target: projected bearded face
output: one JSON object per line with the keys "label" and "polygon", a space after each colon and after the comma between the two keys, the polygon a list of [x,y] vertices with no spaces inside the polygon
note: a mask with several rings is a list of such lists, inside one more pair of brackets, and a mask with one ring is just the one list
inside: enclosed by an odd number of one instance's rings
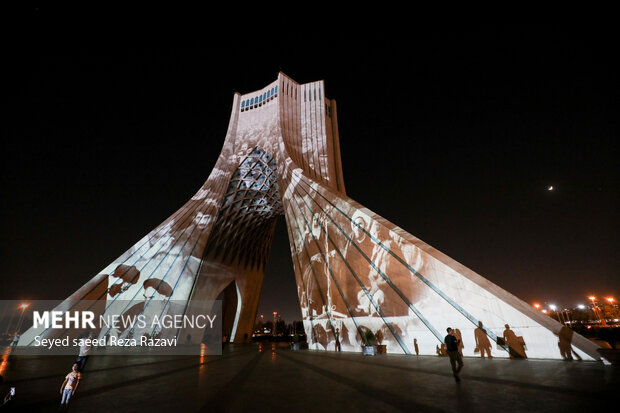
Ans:
{"label": "projected bearded face", "polygon": [[363,229],[367,229],[367,224],[362,216],[357,213],[352,217],[351,227],[352,231],[352,235],[354,239],[358,244],[364,241],[366,235]]}
{"label": "projected bearded face", "polygon": [[156,279],[152,278],[147,280],[143,283],[144,290],[143,292],[143,296],[146,300],[157,301],[164,301],[168,299],[172,294],[172,287],[167,283],[160,279]]}
{"label": "projected bearded face", "polygon": [[109,275],[109,282],[110,286],[108,290],[109,297],[114,297],[128,290],[129,288],[137,283],[140,276],[140,271],[134,266],[130,266],[122,264],[116,267],[115,271]]}
{"label": "projected bearded face", "polygon": [[147,287],[143,293],[143,297],[147,300],[161,300],[165,298],[160,294],[157,291],[154,287]]}

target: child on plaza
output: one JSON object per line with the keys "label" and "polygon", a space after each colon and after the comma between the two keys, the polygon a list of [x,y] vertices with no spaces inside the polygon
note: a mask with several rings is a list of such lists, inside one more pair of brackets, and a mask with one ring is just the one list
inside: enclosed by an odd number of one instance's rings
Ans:
{"label": "child on plaza", "polygon": [[66,376],[60,389],[60,393],[62,396],[61,403],[61,407],[67,407],[70,399],[74,394],[82,377],[82,373],[79,372],[79,365],[75,362],[72,367],[72,371]]}

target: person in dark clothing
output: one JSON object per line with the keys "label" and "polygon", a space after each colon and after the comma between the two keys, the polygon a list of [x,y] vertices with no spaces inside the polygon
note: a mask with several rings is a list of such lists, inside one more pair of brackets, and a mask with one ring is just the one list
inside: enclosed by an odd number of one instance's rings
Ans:
{"label": "person in dark clothing", "polygon": [[335,341],[335,351],[341,352],[341,344],[339,339],[340,337],[340,331],[337,327],[336,331],[335,336],[336,343]]}
{"label": "person in dark clothing", "polygon": [[448,335],[445,337],[444,341],[446,345],[447,351],[455,380],[456,382],[460,382],[459,374],[463,366],[462,356],[459,351],[460,340],[456,337],[455,332],[452,328],[447,328]]}
{"label": "person in dark clothing", "polygon": [[91,332],[84,341],[80,348],[79,355],[75,363],[78,364],[80,373],[83,372],[87,361],[92,350],[92,342],[95,338],[95,334]]}

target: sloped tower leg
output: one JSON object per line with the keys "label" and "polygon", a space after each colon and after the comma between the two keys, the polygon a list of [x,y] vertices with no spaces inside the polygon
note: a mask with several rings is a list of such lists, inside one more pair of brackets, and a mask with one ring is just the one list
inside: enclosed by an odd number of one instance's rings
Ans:
{"label": "sloped tower leg", "polygon": [[[562,326],[509,293],[346,196],[341,172],[335,102],[325,99],[322,82],[300,85],[281,75],[282,90],[289,91],[281,97],[280,112],[282,131],[278,163],[284,207],[302,314],[310,348],[335,350],[337,340],[343,350],[360,351],[364,334],[370,330],[379,342],[386,345],[388,352],[414,354],[414,339],[420,354],[436,354],[441,348],[448,327],[455,329],[462,340],[464,355],[474,356],[476,347],[496,357],[526,358],[561,358],[557,336]],[[572,341],[573,350],[585,360],[599,360],[595,344],[575,334]]]}
{"label": "sloped tower leg", "polygon": [[[480,333],[486,338],[490,352],[495,357],[526,358],[559,358],[557,334],[561,327],[557,322],[531,309],[528,305],[492,283],[353,201],[308,178],[299,170],[291,170],[284,197],[284,204],[300,296],[300,301],[311,348],[334,349],[337,329],[342,350],[359,351],[364,331],[371,330],[387,347],[388,352],[413,354],[415,338],[421,354],[435,354],[443,341],[447,327],[458,329],[464,345],[463,355],[478,356],[473,350],[480,345]],[[580,336],[574,336],[573,350],[585,360],[598,359],[596,345]]]}

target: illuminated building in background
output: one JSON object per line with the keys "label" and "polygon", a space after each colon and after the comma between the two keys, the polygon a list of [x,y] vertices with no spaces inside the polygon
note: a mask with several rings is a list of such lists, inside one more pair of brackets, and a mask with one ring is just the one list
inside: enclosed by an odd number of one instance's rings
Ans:
{"label": "illuminated building in background", "polygon": [[[359,351],[366,330],[382,337],[388,353],[414,354],[414,339],[421,354],[434,354],[446,335],[447,326],[459,330],[464,344],[463,354],[472,357],[480,332],[490,340],[494,357],[561,358],[556,334],[562,325],[504,290],[348,197],[342,173],[336,103],[325,96],[324,81],[299,84],[280,72],[276,80],[258,91],[234,95],[228,129],[218,161],[204,184],[188,202],[67,299],[64,309],[77,300],[101,300],[108,304],[116,300],[142,302],[142,312],[155,305],[157,311],[173,311],[162,304],[172,300],[190,300],[190,307],[221,297],[224,302],[223,338],[237,343],[251,336],[277,216],[285,215],[303,321],[310,349],[334,350],[337,330],[342,351]],[[575,333],[572,343],[574,350],[585,360],[599,359],[595,345]],[[368,173],[382,167],[370,157],[358,161],[368,163]],[[163,338],[167,335],[185,337],[186,331],[158,331]],[[377,136],[376,146],[388,144],[384,137]]]}

